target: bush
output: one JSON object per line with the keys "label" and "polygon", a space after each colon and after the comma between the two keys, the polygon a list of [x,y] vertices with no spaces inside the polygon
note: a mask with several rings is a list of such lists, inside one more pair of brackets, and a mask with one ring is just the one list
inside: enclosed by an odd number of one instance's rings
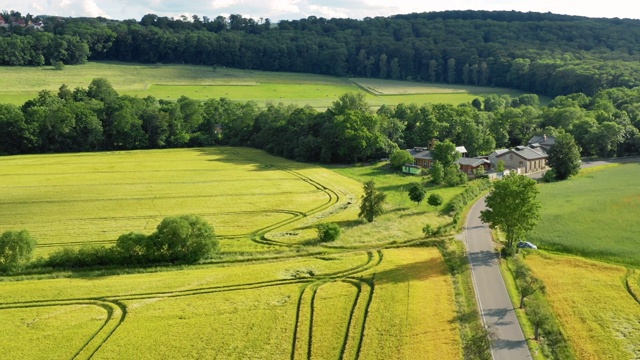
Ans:
{"label": "bush", "polygon": [[86,246],[77,250],[66,248],[52,253],[41,265],[57,268],[83,268],[97,266],[134,265],[173,262],[186,263],[193,263],[208,258],[218,247],[218,243],[215,238],[213,228],[201,218],[193,215],[182,216],[165,218],[158,226],[156,232],[148,236],[143,234],[135,233],[124,234],[119,237],[114,247],[108,248],[101,246]]}
{"label": "bush", "polygon": [[53,64],[54,69],[59,71],[64,70],[65,66],[65,64],[61,61],[52,61],[52,66]]}
{"label": "bush", "polygon": [[442,205],[443,201],[443,197],[440,195],[435,193],[430,195],[427,201],[429,205],[431,205],[435,207]]}
{"label": "bush", "polygon": [[408,151],[402,149],[398,149],[393,152],[390,157],[390,164],[393,169],[398,170],[402,169],[402,166],[406,164],[414,164],[414,159]]}
{"label": "bush", "polygon": [[30,260],[37,243],[25,229],[21,231],[5,231],[0,237],[0,273],[5,272],[12,272],[22,269]]}
{"label": "bush", "polygon": [[501,249],[500,254],[502,258],[510,258],[514,256],[516,252],[516,248],[512,247],[508,247],[506,246]]}
{"label": "bush", "polygon": [[341,233],[341,229],[337,224],[333,223],[327,223],[325,224],[321,224],[317,225],[318,239],[321,242],[332,242],[338,239]]}
{"label": "bush", "polygon": [[546,171],[542,178],[543,181],[548,183],[553,182],[554,182],[558,179],[556,179],[556,174],[554,169],[549,169],[551,170]]}

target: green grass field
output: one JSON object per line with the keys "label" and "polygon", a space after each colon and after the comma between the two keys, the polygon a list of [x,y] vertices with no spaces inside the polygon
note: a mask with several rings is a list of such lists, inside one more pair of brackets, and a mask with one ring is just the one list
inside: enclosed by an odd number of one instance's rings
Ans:
{"label": "green grass field", "polygon": [[637,227],[640,216],[640,164],[632,163],[589,172],[566,181],[540,185],[541,212],[542,220],[528,239],[545,249],[556,250],[607,261],[640,266],[640,250]]}
{"label": "green grass field", "polygon": [[175,100],[182,96],[203,100],[224,97],[239,101],[255,101],[263,107],[268,102],[311,106],[320,109],[326,109],[341,95],[347,92],[363,92],[371,106],[378,107],[385,104],[412,103],[422,104],[427,102],[457,104],[464,103],[489,94],[506,94],[517,96],[523,93],[514,90],[468,86],[456,86],[370,79],[350,79],[310,74],[286,73],[218,68],[214,71],[211,67],[203,66],[155,64],[151,65],[110,62],[93,62],[82,65],[66,66],[61,72],[48,67],[0,67],[0,78],[3,85],[0,91],[0,102],[20,105],[33,98],[42,90],[56,91],[63,83],[72,88],[88,86],[93,78],[107,78],[120,94],[140,97],[153,96],[159,99]]}
{"label": "green grass field", "polygon": [[[386,162],[382,162],[369,166],[335,166],[330,168],[335,172],[363,183],[369,180],[374,180],[378,189],[384,192],[387,196],[386,213],[378,218],[371,224],[358,223],[346,229],[344,235],[335,244],[341,246],[349,246],[367,244],[372,242],[389,243],[399,243],[421,239],[425,236],[422,232],[423,226],[428,223],[434,226],[451,222],[452,218],[441,214],[440,211],[444,205],[439,208],[435,208],[424,201],[419,205],[409,199],[408,191],[412,183],[419,182],[424,183],[425,179],[419,176],[409,175],[390,170]],[[450,188],[436,187],[427,187],[426,200],[433,192],[442,195],[445,204],[454,196],[465,190],[461,187]]]}

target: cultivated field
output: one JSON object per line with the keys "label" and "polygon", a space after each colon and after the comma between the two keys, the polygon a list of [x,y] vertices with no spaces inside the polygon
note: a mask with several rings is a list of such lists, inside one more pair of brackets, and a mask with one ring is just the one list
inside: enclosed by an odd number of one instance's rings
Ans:
{"label": "cultivated field", "polygon": [[640,266],[640,248],[638,244],[638,220],[640,216],[640,164],[632,163],[589,172],[567,181],[540,185],[540,197],[542,204],[542,220],[528,239],[546,249],[557,250],[608,261]]}
{"label": "cultivated field", "polygon": [[408,248],[391,250],[359,252],[328,256],[226,266],[203,266],[187,270],[108,277],[37,280],[0,283],[0,338],[4,354],[11,354],[11,359],[67,358],[94,359],[128,358],[145,359],[170,358],[345,358],[414,359],[416,354],[428,359],[456,359],[462,357],[451,282],[439,252],[434,248]]}
{"label": "cultivated field", "polygon": [[[211,223],[221,241],[222,250],[227,253],[270,250],[262,244],[294,244],[315,237],[316,233],[312,226],[316,222],[331,216],[353,219],[357,216],[357,201],[362,188],[359,183],[317,166],[301,164],[271,156],[259,150],[237,148],[205,148],[99,153],[0,157],[0,188],[3,195],[0,199],[0,231],[27,229],[39,242],[37,255],[64,246],[90,244],[113,244],[119,235],[129,232],[151,233],[164,217],[183,214],[199,215]],[[279,231],[271,241],[262,237],[275,229]]]}
{"label": "cultivated field", "polygon": [[408,82],[365,79],[355,79],[353,83],[348,79],[321,75],[256,71],[221,68],[213,69],[207,66],[173,65],[154,64],[150,65],[110,62],[93,62],[83,65],[67,66],[61,71],[56,71],[49,67],[0,67],[0,78],[3,84],[11,84],[0,89],[0,103],[9,103],[20,105],[33,98],[42,90],[56,91],[64,83],[71,88],[88,86],[92,79],[102,77],[108,79],[120,94],[140,97],[153,96],[159,99],[175,100],[182,96],[203,100],[224,97],[239,101],[255,101],[262,106],[269,102],[312,106],[321,109],[327,108],[342,94],[349,92],[364,92],[368,103],[375,107],[385,104],[412,103],[422,104],[428,102],[459,104],[493,93],[498,94],[506,93],[515,96],[523,93],[506,89],[440,85],[431,85]]}
{"label": "cultivated field", "polygon": [[578,359],[640,359],[640,304],[637,292],[633,295],[627,288],[627,282],[630,289],[638,289],[639,278],[636,272],[629,272],[624,267],[587,260],[575,257],[534,253],[526,257],[526,263],[532,268],[534,275],[542,280],[546,286],[546,296],[561,324],[572,348]]}

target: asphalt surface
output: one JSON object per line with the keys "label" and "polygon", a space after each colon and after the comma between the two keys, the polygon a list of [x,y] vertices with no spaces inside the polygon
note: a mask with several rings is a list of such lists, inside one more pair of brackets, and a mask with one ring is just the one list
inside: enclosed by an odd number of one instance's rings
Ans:
{"label": "asphalt surface", "polygon": [[491,231],[488,226],[480,220],[480,211],[485,209],[484,197],[473,205],[466,222],[464,237],[468,251],[477,298],[484,323],[494,335],[492,343],[492,352],[494,360],[510,360],[531,359],[532,357],[505,286],[498,264],[498,255],[493,246],[492,242]]}

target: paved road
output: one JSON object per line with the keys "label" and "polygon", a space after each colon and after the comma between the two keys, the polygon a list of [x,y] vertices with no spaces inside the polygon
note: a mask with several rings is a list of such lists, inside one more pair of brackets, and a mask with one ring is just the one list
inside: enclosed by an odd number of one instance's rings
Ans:
{"label": "paved road", "polygon": [[480,221],[480,211],[485,209],[484,197],[472,207],[467,219],[464,236],[468,251],[478,300],[484,323],[495,335],[492,348],[492,353],[495,360],[509,360],[532,359],[531,355],[504,283],[498,264],[498,258],[492,244],[491,231],[488,226]]}

